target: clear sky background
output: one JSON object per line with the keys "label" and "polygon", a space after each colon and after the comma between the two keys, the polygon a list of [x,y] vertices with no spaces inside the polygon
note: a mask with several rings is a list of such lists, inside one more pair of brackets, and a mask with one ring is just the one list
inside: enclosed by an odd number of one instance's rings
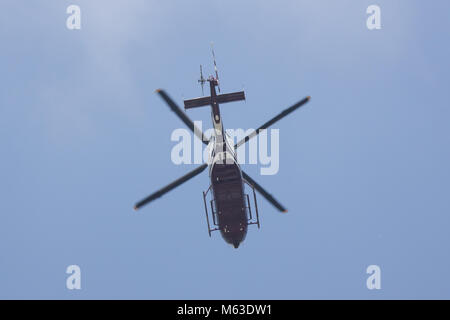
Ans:
{"label": "clear sky background", "polygon": [[[0,160],[0,298],[46,298],[253,299],[350,298],[366,299],[395,298],[450,298],[450,148],[450,62],[450,2],[446,1],[217,1],[107,1],[3,0],[0,9]],[[207,171],[137,213],[132,210],[133,203],[195,167],[195,165],[174,165],[170,159],[172,130],[184,126],[153,91],[163,87],[180,105],[183,99],[201,95],[197,83],[199,63],[204,65],[206,75],[213,71],[209,43],[214,40],[223,93],[245,89],[248,102],[224,105],[221,110],[226,128],[254,128],[308,94],[313,97],[309,104],[273,126],[280,129],[280,170],[276,176],[259,176],[259,165],[244,165],[245,170],[290,209],[284,216],[258,195],[262,229],[251,228],[245,241],[237,251],[225,243],[218,234],[208,237],[201,192],[208,187]],[[66,290],[66,267],[73,264],[81,266],[82,290]],[[82,30],[66,29],[66,9],[71,3],[81,6]],[[381,290],[366,289],[366,268],[373,263],[381,267]],[[372,4],[380,5],[382,30],[368,31],[366,8]],[[210,126],[208,108],[187,111],[190,117]]]}

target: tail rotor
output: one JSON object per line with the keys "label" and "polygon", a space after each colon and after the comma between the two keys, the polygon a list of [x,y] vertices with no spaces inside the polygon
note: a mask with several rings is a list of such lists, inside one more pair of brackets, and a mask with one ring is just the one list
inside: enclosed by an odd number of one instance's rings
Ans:
{"label": "tail rotor", "polygon": [[201,64],[200,67],[200,80],[199,78],[198,83],[200,83],[202,90],[202,95],[204,95],[204,84],[207,80],[203,77],[202,66]]}

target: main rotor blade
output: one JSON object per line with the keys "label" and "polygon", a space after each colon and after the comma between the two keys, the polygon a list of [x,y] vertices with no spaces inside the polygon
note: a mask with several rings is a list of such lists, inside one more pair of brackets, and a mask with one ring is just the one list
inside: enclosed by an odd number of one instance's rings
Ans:
{"label": "main rotor blade", "polygon": [[286,109],[276,116],[270,120],[265,123],[257,129],[247,136],[238,142],[234,147],[236,149],[240,146],[248,141],[252,138],[259,134],[261,130],[266,129],[273,124],[279,120],[286,116],[300,107],[305,104],[310,100],[310,96],[308,96],[303,99],[290,107]]}
{"label": "main rotor blade", "polygon": [[256,190],[281,212],[286,213],[287,209],[283,206],[270,194],[261,186],[243,171],[242,172],[243,176],[245,180],[251,184]]}
{"label": "main rotor blade", "polygon": [[170,191],[204,171],[208,164],[204,164],[202,165],[183,176],[168,185],[152,194],[135,204],[134,209],[137,210],[143,206],[156,199],[160,197],[166,193]]}
{"label": "main rotor blade", "polygon": [[206,145],[208,145],[209,141],[204,135],[201,130],[197,128],[193,122],[178,106],[167,94],[164,90],[160,89],[156,90],[156,91],[169,106],[174,113],[178,116],[195,135]]}

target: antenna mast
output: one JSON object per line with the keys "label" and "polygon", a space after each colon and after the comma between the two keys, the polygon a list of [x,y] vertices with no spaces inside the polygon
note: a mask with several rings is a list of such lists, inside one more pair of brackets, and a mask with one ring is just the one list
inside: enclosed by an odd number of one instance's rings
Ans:
{"label": "antenna mast", "polygon": [[216,61],[214,49],[213,44],[213,42],[211,42],[211,47],[213,59],[214,65],[215,75],[216,75],[215,79],[217,82],[218,90],[220,94],[220,89],[219,80],[218,71]]}

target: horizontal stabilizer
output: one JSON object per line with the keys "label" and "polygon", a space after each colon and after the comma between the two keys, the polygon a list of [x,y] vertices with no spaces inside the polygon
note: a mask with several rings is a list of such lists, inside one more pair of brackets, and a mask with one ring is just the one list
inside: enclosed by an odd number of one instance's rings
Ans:
{"label": "horizontal stabilizer", "polygon": [[185,109],[188,109],[197,107],[206,106],[211,104],[211,97],[207,96],[209,97],[193,98],[195,99],[184,100],[184,105]]}
{"label": "horizontal stabilizer", "polygon": [[245,96],[244,91],[238,91],[240,92],[236,92],[218,95],[217,98],[217,102],[220,103],[225,103],[229,102],[245,100]]}
{"label": "horizontal stabilizer", "polygon": [[[230,93],[217,95],[216,98],[217,103],[221,104],[222,103],[232,102],[237,101],[245,100],[245,95],[244,91],[238,91],[240,92],[236,92]],[[211,105],[212,101],[211,97],[207,95],[207,97],[196,98],[187,100],[184,100],[184,105],[185,109],[187,109]]]}

